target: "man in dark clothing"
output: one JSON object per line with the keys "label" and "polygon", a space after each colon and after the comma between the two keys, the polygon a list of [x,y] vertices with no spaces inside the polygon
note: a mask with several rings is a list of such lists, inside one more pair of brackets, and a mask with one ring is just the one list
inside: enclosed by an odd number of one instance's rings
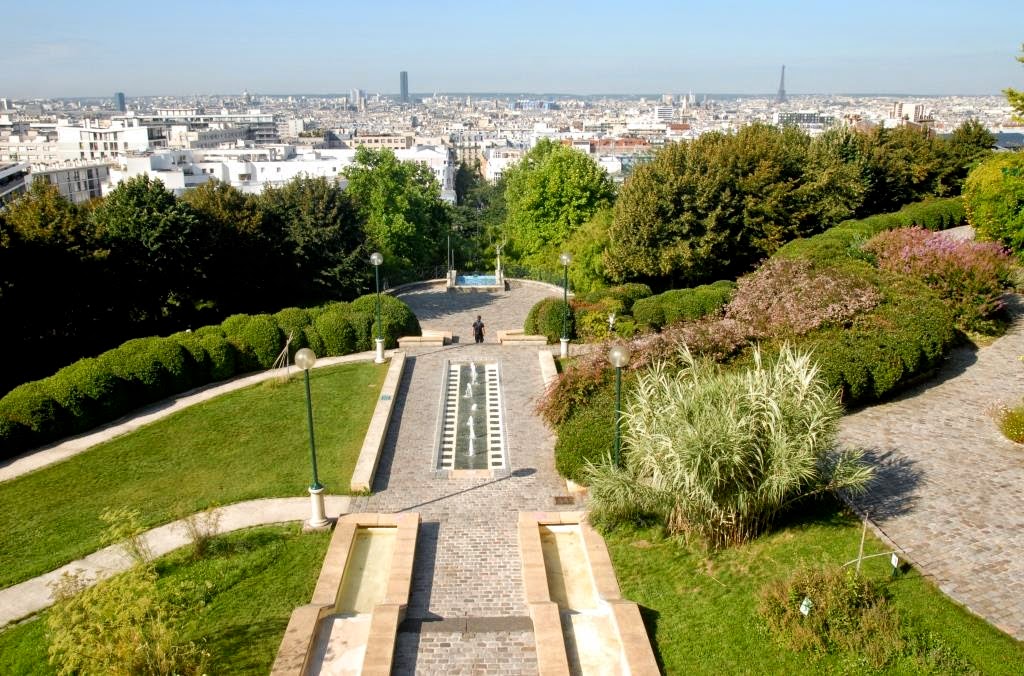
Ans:
{"label": "man in dark clothing", "polygon": [[483,324],[480,314],[477,318],[473,325],[473,329],[475,341],[477,343],[484,343],[484,322]]}

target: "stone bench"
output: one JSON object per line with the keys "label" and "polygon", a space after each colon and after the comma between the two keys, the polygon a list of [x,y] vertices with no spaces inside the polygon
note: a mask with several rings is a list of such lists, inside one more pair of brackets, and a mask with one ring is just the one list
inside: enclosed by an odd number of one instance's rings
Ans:
{"label": "stone bench", "polygon": [[423,347],[442,347],[445,343],[445,339],[443,335],[425,335],[421,336],[413,336],[399,337],[398,342],[400,348]]}
{"label": "stone bench", "polygon": [[519,329],[512,329],[510,330],[496,330],[496,336],[500,344],[533,345],[546,345],[547,341],[546,337],[541,335],[533,335],[525,334],[523,330]]}

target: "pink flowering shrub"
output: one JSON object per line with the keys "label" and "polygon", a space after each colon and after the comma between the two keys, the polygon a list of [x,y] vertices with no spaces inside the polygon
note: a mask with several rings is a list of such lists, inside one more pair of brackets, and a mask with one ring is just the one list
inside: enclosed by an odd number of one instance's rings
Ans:
{"label": "pink flowering shrub", "polygon": [[915,227],[880,233],[867,242],[862,248],[876,256],[878,268],[918,278],[937,292],[953,313],[958,327],[962,329],[985,332],[994,329],[993,317],[1005,307],[1001,296],[1010,285],[1011,258],[1008,252],[997,243],[956,240],[944,235]]}
{"label": "pink flowering shrub", "polygon": [[870,282],[863,278],[837,268],[815,269],[810,261],[795,259],[772,259],[763,264],[758,270],[740,279],[733,299],[726,309],[726,316],[747,326],[750,337],[759,339],[785,337],[805,334],[824,325],[842,326],[855,316],[876,306],[881,301],[881,294]]}

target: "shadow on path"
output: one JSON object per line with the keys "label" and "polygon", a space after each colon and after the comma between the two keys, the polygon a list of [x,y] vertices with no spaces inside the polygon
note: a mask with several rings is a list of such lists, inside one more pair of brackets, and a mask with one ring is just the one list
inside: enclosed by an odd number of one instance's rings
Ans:
{"label": "shadow on path", "polygon": [[854,499],[854,503],[867,512],[873,520],[886,519],[906,514],[913,509],[918,500],[917,489],[923,479],[923,472],[917,466],[918,462],[894,451],[883,451],[879,449],[870,448],[865,450],[864,459],[875,468],[876,473],[865,494]]}

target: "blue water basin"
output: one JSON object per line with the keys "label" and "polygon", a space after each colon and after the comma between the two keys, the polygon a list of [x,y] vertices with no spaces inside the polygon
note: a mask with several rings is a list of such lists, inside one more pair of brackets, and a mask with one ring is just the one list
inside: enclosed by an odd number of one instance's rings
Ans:
{"label": "blue water basin", "polygon": [[456,285],[463,286],[497,286],[497,279],[495,275],[458,275],[456,278]]}

